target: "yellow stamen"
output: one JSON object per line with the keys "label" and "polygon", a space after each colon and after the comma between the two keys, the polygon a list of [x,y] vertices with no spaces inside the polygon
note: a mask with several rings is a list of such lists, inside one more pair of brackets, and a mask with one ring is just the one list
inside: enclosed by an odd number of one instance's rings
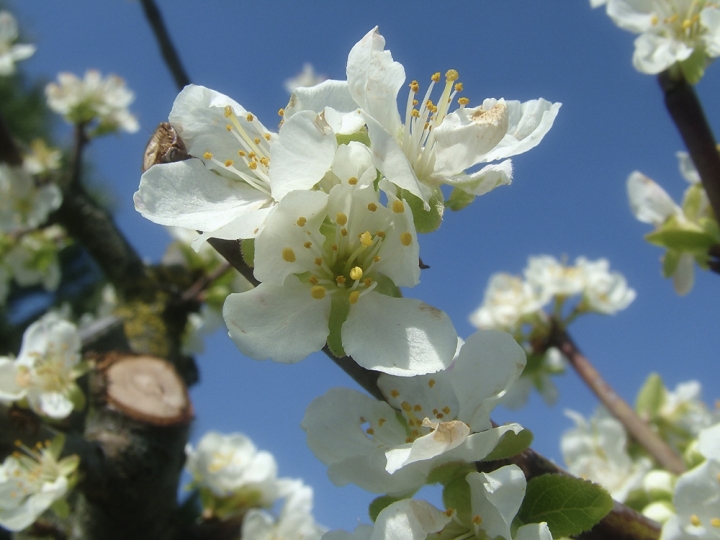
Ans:
{"label": "yellow stamen", "polygon": [[402,244],[407,247],[408,245],[409,247],[412,242],[412,236],[409,232],[405,232],[400,235],[400,239]]}
{"label": "yellow stamen", "polygon": [[297,225],[302,227],[306,224],[307,220],[305,217],[299,217],[297,221],[296,222]]}
{"label": "yellow stamen", "polygon": [[204,159],[208,160],[212,159],[213,155],[211,152],[208,151],[204,153],[203,156]]}
{"label": "yellow stamen", "polygon": [[699,518],[696,514],[692,514],[690,517],[690,520],[691,524],[697,527],[701,526],[701,522]]}
{"label": "yellow stamen", "polygon": [[291,248],[287,247],[282,250],[282,256],[283,260],[290,263],[295,262],[296,258],[294,252]]}
{"label": "yellow stamen", "polygon": [[445,75],[446,81],[451,82],[452,82],[456,81],[459,77],[459,75],[458,71],[454,69],[451,69],[447,71]]}
{"label": "yellow stamen", "polygon": [[310,249],[312,246],[312,242],[308,241],[303,244],[303,245],[305,248]]}
{"label": "yellow stamen", "polygon": [[227,105],[224,109],[224,115],[227,119],[228,118],[234,114],[233,110],[231,106]]}
{"label": "yellow stamen", "polygon": [[366,231],[360,235],[360,241],[363,246],[368,247],[373,243],[372,237],[368,231]]}
{"label": "yellow stamen", "polygon": [[322,299],[325,297],[326,293],[325,288],[321,286],[314,286],[311,290],[311,296],[315,299]]}
{"label": "yellow stamen", "polygon": [[231,167],[234,163],[234,161],[229,159],[227,160],[226,160],[224,164],[226,168],[227,167]]}
{"label": "yellow stamen", "polygon": [[440,72],[436,72],[431,76],[431,80],[434,82],[439,82],[441,75],[441,73]]}
{"label": "yellow stamen", "polygon": [[337,276],[335,280],[338,285],[342,285],[346,282],[346,278],[344,276],[340,275],[341,276]]}
{"label": "yellow stamen", "polygon": [[352,292],[351,292],[348,299],[350,304],[352,305],[356,304],[358,300],[360,295],[360,291],[354,291]]}
{"label": "yellow stamen", "polygon": [[283,117],[285,113],[285,112],[284,108],[280,108],[278,111],[278,115],[281,117]]}
{"label": "yellow stamen", "polygon": [[346,228],[342,228],[340,232],[343,237],[347,236],[348,234],[348,232]]}
{"label": "yellow stamen", "polygon": [[469,99],[466,97],[462,97],[458,99],[458,104],[461,106],[465,106],[469,104]]}
{"label": "yellow stamen", "polygon": [[351,278],[352,279],[356,281],[361,279],[363,275],[363,271],[361,267],[355,266],[350,270],[349,274]]}
{"label": "yellow stamen", "polygon": [[367,207],[369,211],[374,212],[377,210],[377,205],[374,203],[372,202],[368,204]]}
{"label": "yellow stamen", "polygon": [[392,204],[392,208],[393,212],[398,213],[403,213],[405,209],[403,202],[400,200],[394,200]]}
{"label": "yellow stamen", "polygon": [[350,177],[348,180],[348,184],[351,185],[356,185],[358,181],[359,180],[355,177]]}
{"label": "yellow stamen", "polygon": [[429,378],[428,385],[431,389],[432,388],[435,386],[436,382],[436,380],[431,378],[430,380]]}
{"label": "yellow stamen", "polygon": [[254,118],[253,114],[248,112],[246,116],[246,119],[248,122],[252,122]]}
{"label": "yellow stamen", "polygon": [[336,223],[339,225],[343,226],[347,223],[348,219],[347,215],[339,211],[336,215]]}

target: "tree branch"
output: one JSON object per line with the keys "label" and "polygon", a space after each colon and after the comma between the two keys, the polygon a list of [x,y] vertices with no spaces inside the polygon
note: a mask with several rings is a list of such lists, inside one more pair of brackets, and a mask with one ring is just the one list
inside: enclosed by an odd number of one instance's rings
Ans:
{"label": "tree branch", "polygon": [[11,166],[21,166],[23,161],[22,155],[9,129],[2,116],[0,114],[0,163],[6,163]]}
{"label": "tree branch", "polygon": [[692,86],[681,75],[675,76],[671,75],[670,71],[666,70],[658,75],[658,82],[664,94],[665,105],[685,144],[698,172],[716,217],[720,217],[720,155],[716,146],[715,138],[708,123],[701,104]]}
{"label": "tree branch", "polygon": [[554,324],[549,339],[549,345],[556,347],[566,356],[578,374],[613,416],[621,422],[629,434],[642,446],[646,449],[659,465],[675,474],[682,474],[686,469],[682,460],[667,443],[654,432],[635,412],[631,406],[616,393],[589,361],[580,351],[564,329]]}
{"label": "tree branch", "polygon": [[191,83],[190,79],[185,70],[167,29],[165,25],[161,14],[154,1],[155,0],[141,0],[142,6],[147,20],[151,27],[159,46],[164,60],[174,79],[176,87],[180,90]]}

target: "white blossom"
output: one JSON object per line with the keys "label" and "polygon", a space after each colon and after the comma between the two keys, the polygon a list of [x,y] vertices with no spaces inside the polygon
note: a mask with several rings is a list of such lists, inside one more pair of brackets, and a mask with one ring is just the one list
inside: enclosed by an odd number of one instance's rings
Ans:
{"label": "white blossom", "polygon": [[315,86],[328,78],[324,76],[317,74],[312,64],[308,63],[305,63],[301,72],[294,77],[285,80],[283,85],[287,92],[291,93],[300,87],[310,87]]}
{"label": "white blossom", "polygon": [[356,130],[363,124],[367,125],[375,166],[390,181],[427,202],[441,184],[449,184],[474,195],[482,195],[500,185],[510,183],[512,174],[511,161],[488,165],[478,171],[466,172],[473,167],[522,153],[536,146],[549,130],[560,107],[542,99],[525,102],[486,99],[480,106],[469,108],[467,98],[459,98],[460,107],[450,113],[450,104],[462,87],[456,70],[447,70],[443,91],[436,103],[429,101],[435,84],[441,80],[440,72],[434,75],[423,99],[416,102],[420,89],[418,81],[411,82],[403,121],[397,105],[398,94],[405,81],[405,71],[401,64],[394,61],[390,52],[384,50],[385,40],[375,27],[355,45],[348,56],[347,81],[327,81],[309,89],[296,89],[286,110],[286,117],[304,110],[323,111],[337,122],[337,129]]}
{"label": "white blossom", "polygon": [[14,167],[0,163],[0,233],[11,233],[38,227],[45,221],[50,213],[58,208],[62,201],[62,195],[60,189],[54,184],[38,185],[30,174],[22,168]]}
{"label": "white blossom", "polygon": [[340,388],[332,389],[311,403],[301,424],[307,435],[307,442],[313,452],[328,468],[329,477],[336,484],[343,485],[351,482],[371,492],[401,494],[420,488],[433,468],[452,461],[479,461],[489,454],[503,435],[509,431],[517,433],[523,428],[516,423],[493,428],[488,415],[519,375],[525,363],[525,353],[508,334],[495,331],[478,331],[466,341],[452,367],[446,371],[430,375],[411,377],[379,376],[378,385],[388,402],[379,401],[357,391]]}
{"label": "white blossom", "polygon": [[30,525],[56,501],[62,498],[69,489],[69,477],[76,471],[79,461],[77,455],[59,459],[64,441],[59,436],[55,440],[31,449],[22,445],[0,465],[0,525],[11,531],[21,531]]}
{"label": "white blossom", "polygon": [[665,0],[607,0],[607,2],[595,2],[594,7],[606,3],[606,12],[619,27],[639,35],[635,41],[633,64],[637,70],[649,74],[656,74],[669,68],[678,62],[684,62],[694,54],[700,56],[701,71],[709,61],[720,55],[720,10],[715,3],[704,0],[675,0],[669,2]]}
{"label": "white blossom", "polygon": [[576,476],[596,482],[605,487],[614,499],[623,503],[632,491],[643,487],[643,476],[650,471],[652,465],[649,459],[643,457],[635,459],[631,458],[627,451],[627,435],[621,423],[607,413],[605,409],[599,408],[595,414],[589,421],[574,411],[565,411],[566,415],[575,421],[576,427],[565,432],[561,440],[561,448],[568,471]]}
{"label": "white blossom", "polygon": [[21,349],[18,358],[0,357],[0,399],[7,401],[17,401],[26,399],[31,409],[39,414],[58,419],[66,418],[72,411],[76,404],[82,404],[82,393],[75,381],[85,370],[85,366],[81,362],[80,349],[81,345],[79,336],[75,326],[51,312],[29,326],[24,334]]}
{"label": "white blossom", "polygon": [[232,338],[243,353],[255,359],[270,359],[287,363],[296,362],[321,349],[327,341],[338,355],[347,354],[365,368],[403,376],[435,372],[450,364],[456,345],[456,332],[446,313],[414,299],[397,297],[397,286],[415,286],[419,280],[419,248],[412,215],[407,203],[388,192],[386,206],[371,183],[363,184],[355,177],[354,182],[335,185],[328,194],[320,191],[294,191],[283,199],[255,241],[255,275],[262,283],[251,291],[230,295],[224,305],[224,316]]}
{"label": "white blossom", "polygon": [[138,121],[127,109],[134,100],[134,94],[125,86],[125,82],[121,77],[111,74],[106,77],[102,76],[99,71],[90,69],[86,71],[84,78],[80,79],[76,75],[66,72],[58,73],[58,83],[49,83],[45,89],[48,105],[53,111],[64,116],[68,122],[75,124],[97,122],[95,129],[96,135],[122,130],[132,133],[139,131]]}
{"label": "white blossom", "polygon": [[686,540],[697,539],[708,540],[720,538],[720,424],[716,424],[700,432],[698,439],[698,450],[706,458],[704,462],[680,476],[676,484],[673,502],[676,513],[666,521],[663,527],[660,540]]}
{"label": "white blossom", "polygon": [[41,229],[27,232],[16,238],[0,238],[0,266],[5,268],[8,276],[13,278],[20,287],[29,287],[40,284],[48,291],[55,291],[61,282],[61,271],[59,259],[59,251],[67,244],[67,237],[65,231],[58,224]]}
{"label": "white blossom", "polygon": [[609,272],[609,262],[605,259],[599,259],[595,261],[590,261],[583,257],[579,257],[574,264],[584,275],[584,282],[582,306],[590,311],[611,315],[628,307],[636,297],[635,291],[627,285],[626,279],[619,272]]}
{"label": "white blossom", "polygon": [[299,480],[288,480],[283,487],[283,494],[285,500],[277,520],[268,511],[257,509],[250,509],[242,520],[242,539],[247,540],[319,540],[327,530],[316,523],[312,514],[313,498],[313,489]]}
{"label": "white blossom", "polygon": [[23,168],[29,173],[33,175],[41,175],[60,169],[62,154],[60,150],[48,147],[43,139],[34,139],[31,143],[30,147],[31,151],[23,157]]}
{"label": "white blossom", "polygon": [[527,282],[518,277],[505,273],[496,273],[491,276],[486,289],[483,302],[476,311],[470,315],[470,322],[478,328],[503,330],[512,332],[527,317],[539,312],[545,303],[534,288]]}
{"label": "white blossom", "polygon": [[138,192],[134,195],[135,208],[145,217],[156,223],[203,231],[203,235],[193,245],[197,248],[208,237],[228,239],[253,238],[257,236],[276,205],[285,195],[294,190],[309,190],[321,180],[332,165],[337,145],[334,133],[322,117],[310,112],[285,120],[278,134],[269,132],[255,116],[229,97],[201,86],[189,85],[176,98],[169,120],[194,158],[174,163],[154,165],[143,174]]}
{"label": "white blossom", "polygon": [[580,268],[566,264],[549,255],[528,257],[528,264],[524,272],[526,281],[536,290],[536,294],[541,298],[544,304],[554,297],[567,297],[582,293],[586,285],[585,274]]}
{"label": "white blossom", "polygon": [[195,448],[189,443],[186,448],[187,459],[186,466],[193,478],[193,485],[208,490],[215,496],[221,498],[234,496],[248,507],[257,506],[270,506],[278,498],[280,491],[277,476],[277,465],[273,456],[269,452],[259,451],[248,437],[240,433],[225,435],[212,431],[205,434],[200,440]]}
{"label": "white blossom", "polygon": [[0,11],[0,76],[7,75],[12,75],[15,71],[15,63],[28,58],[33,55],[36,49],[34,45],[22,44],[13,44],[19,36],[17,21],[13,15],[7,11]]}

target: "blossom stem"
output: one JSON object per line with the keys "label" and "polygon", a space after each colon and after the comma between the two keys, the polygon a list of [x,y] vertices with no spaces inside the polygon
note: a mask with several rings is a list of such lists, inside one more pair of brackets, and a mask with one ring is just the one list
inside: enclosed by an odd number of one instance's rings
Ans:
{"label": "blossom stem", "polygon": [[[716,141],[701,104],[693,88],[682,75],[674,74],[669,69],[658,75],[658,82],[664,94],[665,105],[685,144],[692,160],[698,172],[703,186],[706,192],[715,216],[720,217],[720,155],[716,145]],[[711,257],[719,249],[711,250]]]}
{"label": "blossom stem", "polygon": [[229,262],[225,261],[213,271],[208,274],[203,276],[199,279],[181,295],[181,301],[187,301],[196,300],[201,293],[217,279],[223,276],[232,266]]}
{"label": "blossom stem", "polygon": [[552,328],[549,338],[549,345],[558,348],[568,359],[578,374],[599,399],[609,412],[621,422],[627,431],[656,461],[662,467],[675,474],[682,474],[686,468],[681,458],[637,415],[633,409],[603,378],[591,363],[580,351],[564,329],[555,323]]}
{"label": "blossom stem", "polygon": [[162,56],[172,75],[178,90],[180,90],[191,83],[190,79],[182,63],[163,20],[162,16],[154,0],[141,0],[141,2],[145,16],[152,29],[161,51]]}

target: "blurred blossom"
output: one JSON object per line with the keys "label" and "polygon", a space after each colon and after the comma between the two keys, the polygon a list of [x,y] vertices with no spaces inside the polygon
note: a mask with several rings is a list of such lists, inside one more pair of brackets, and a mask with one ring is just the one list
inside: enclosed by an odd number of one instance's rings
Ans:
{"label": "blurred blossom", "polygon": [[15,71],[15,63],[28,58],[33,55],[36,49],[34,45],[20,44],[13,44],[19,36],[17,21],[11,13],[7,11],[0,11],[0,76],[5,75],[12,75]]}
{"label": "blurred blossom", "polygon": [[62,154],[60,150],[49,147],[43,139],[34,139],[31,144],[31,152],[25,155],[23,159],[23,166],[26,171],[33,175],[41,175],[60,168]]}
{"label": "blurred blossom", "polygon": [[0,233],[12,233],[35,228],[43,224],[49,214],[60,206],[62,199],[61,191],[55,184],[38,185],[30,174],[21,167],[13,167],[0,162]]}
{"label": "blurred blossom", "polygon": [[90,124],[94,122],[92,135],[100,135],[121,130],[133,133],[139,130],[138,120],[127,109],[134,100],[134,94],[126,87],[123,79],[113,74],[103,78],[98,70],[87,70],[83,80],[71,73],[64,72],[58,73],[58,83],[49,83],[45,89],[48,105],[54,111],[64,116],[67,121],[73,124]]}
{"label": "blurred blossom", "polygon": [[288,93],[291,93],[299,87],[312,87],[326,80],[328,77],[316,73],[312,64],[308,63],[305,63],[301,72],[294,77],[284,80],[284,87]]}

